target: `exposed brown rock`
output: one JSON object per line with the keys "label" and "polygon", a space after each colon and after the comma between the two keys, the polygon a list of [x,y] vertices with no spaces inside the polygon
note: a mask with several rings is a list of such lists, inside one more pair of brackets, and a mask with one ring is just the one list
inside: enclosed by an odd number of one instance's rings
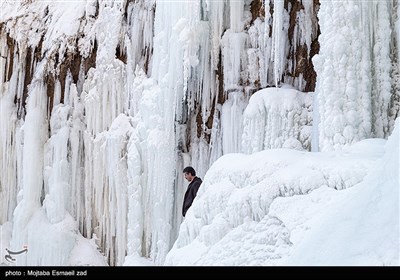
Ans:
{"label": "exposed brown rock", "polygon": [[[25,59],[24,79],[23,84],[23,90],[22,97],[18,98],[15,94],[14,100],[14,104],[18,104],[18,117],[22,117],[22,113],[26,113],[25,105],[28,94],[28,87],[31,83],[33,77],[33,73],[31,71],[33,62],[31,58],[36,59],[40,56],[43,38],[41,38],[39,44],[35,50],[34,49],[33,58],[32,55],[33,50],[30,46],[26,49],[26,53],[21,53],[21,50],[17,49],[17,53],[20,59]],[[7,82],[10,80],[13,73],[14,55],[16,43],[7,33],[7,45],[9,49],[8,64],[8,71],[7,69],[8,75],[5,77]]]}
{"label": "exposed brown rock", "polygon": [[207,120],[205,125],[206,125],[207,128],[210,129],[212,128],[213,120],[215,112],[215,104],[216,106],[215,101],[216,99],[214,98],[212,102],[210,115]]}
{"label": "exposed brown rock", "polygon": [[26,61],[25,62],[25,74],[24,79],[23,94],[21,104],[25,109],[26,98],[27,100],[28,94],[28,84],[29,86],[32,80],[31,66],[32,62],[32,49],[29,47],[25,56]]}
{"label": "exposed brown rock", "polygon": [[[7,39],[7,45],[9,49],[9,55],[8,62],[9,60],[8,69],[8,74],[5,80],[5,81],[9,81],[11,78],[13,72],[14,56],[15,41],[10,37],[8,33],[7,33],[6,37]],[[6,73],[5,74],[6,76]]]}
{"label": "exposed brown rock", "polygon": [[[49,115],[53,107],[54,101],[54,97],[55,83],[57,78],[60,82],[61,88],[61,98],[60,102],[63,103],[64,101],[65,87],[66,78],[69,70],[71,73],[74,84],[78,82],[81,65],[83,65],[83,69],[85,74],[86,75],[90,68],[96,66],[97,41],[95,41],[93,49],[91,53],[88,58],[84,59],[82,63],[82,58],[79,52],[75,53],[66,53],[64,58],[62,62],[59,66],[59,73],[56,77],[53,73],[50,73],[46,76],[45,81],[47,85],[47,92],[49,108]],[[54,57],[55,65],[59,64],[60,59],[57,52]]]}
{"label": "exposed brown rock", "polygon": [[[79,73],[81,62],[81,57],[79,54],[67,53],[66,56],[67,56],[60,66],[60,71],[59,78],[61,85],[61,98],[60,102],[63,103],[64,101],[65,83],[68,70],[70,70],[74,83],[77,83],[79,75]],[[49,107],[50,111],[53,108]]]}
{"label": "exposed brown rock", "polygon": [[[312,62],[312,58],[314,55],[319,53],[319,48],[318,37],[320,33],[319,28],[316,38],[312,38],[311,50],[308,56],[308,48],[305,44],[296,46],[296,53],[293,52],[294,48],[293,46],[294,40],[294,31],[297,24],[297,13],[304,8],[303,4],[299,1],[293,0],[285,0],[286,6],[290,1],[292,9],[289,11],[290,17],[288,33],[288,38],[291,45],[291,51],[289,54],[288,59],[296,62],[293,69],[288,69],[285,74],[286,76],[297,77],[301,74],[303,75],[303,79],[306,81],[306,85],[304,89],[307,92],[315,90],[316,82],[316,73]],[[314,4],[314,11],[316,15],[319,7],[319,2],[317,0]]]}
{"label": "exposed brown rock", "polygon": [[[304,72],[304,79],[305,79],[307,83],[305,89],[306,92],[311,92],[315,91],[316,84],[317,74],[315,71],[314,66],[312,62],[312,57],[313,59],[314,55],[318,54],[320,49],[320,45],[318,39],[319,38],[315,38],[311,44],[311,48],[310,55],[308,63]],[[318,31],[318,34],[320,34],[320,31]]]}
{"label": "exposed brown rock", "polygon": [[298,12],[304,8],[303,4],[299,1],[287,0],[285,0],[285,4],[288,1],[290,1],[292,5],[292,9],[289,11],[290,19],[289,21],[288,36],[290,43],[291,41],[292,43],[294,30],[297,23],[296,19],[297,15]]}
{"label": "exposed brown rock", "polygon": [[[214,119],[216,98],[215,97],[212,103],[210,115],[207,120],[205,124],[207,128],[211,131]],[[211,133],[206,133],[205,136],[205,138],[208,144],[210,143],[211,137]]]}
{"label": "exposed brown rock", "polygon": [[202,134],[203,131],[202,126],[202,119],[201,112],[201,108],[199,105],[197,115],[196,115],[197,131],[197,137],[200,138]]}
{"label": "exposed brown rock", "polygon": [[96,66],[97,48],[97,40],[95,40],[92,52],[91,53],[88,57],[89,58],[84,59],[83,64],[84,72],[86,76],[90,68],[95,68]]}
{"label": "exposed brown rock", "polygon": [[117,59],[121,60],[124,64],[127,64],[127,55],[125,51],[124,53],[123,49],[122,51],[120,45],[118,45],[116,49],[116,55]]}
{"label": "exposed brown rock", "polygon": [[48,113],[50,117],[53,106],[54,100],[55,82],[55,79],[53,74],[50,74],[46,76],[45,81],[46,84],[47,86],[48,107],[49,111]]}
{"label": "exposed brown rock", "polygon": [[224,79],[222,61],[222,52],[220,49],[219,55],[219,59],[217,71],[216,76],[217,74],[218,82],[218,88],[217,97],[217,101],[219,104],[223,104],[225,102],[226,98],[224,92]]}
{"label": "exposed brown rock", "polygon": [[264,18],[265,16],[265,10],[263,5],[262,0],[254,0],[251,2],[250,11],[252,15],[252,19],[251,24],[259,17]]}
{"label": "exposed brown rock", "polygon": [[153,51],[153,49],[150,49],[149,51],[148,47],[145,47],[144,54],[146,58],[144,66],[145,69],[144,70],[146,74],[148,74],[150,59],[152,55]]}
{"label": "exposed brown rock", "polygon": [[[272,0],[269,4],[269,7],[270,15],[273,15],[274,11],[274,6],[272,2]],[[272,30],[273,30],[271,25],[270,23],[269,30],[269,35],[267,36],[272,37]]]}
{"label": "exposed brown rock", "polygon": [[[214,98],[212,102],[210,115],[207,120],[205,124],[205,125],[208,129],[212,129],[214,118],[216,103],[223,104],[226,100],[225,94],[224,91],[223,70],[222,63],[222,53],[220,49],[218,67],[216,73],[218,81],[218,91],[215,98]],[[197,137],[200,138],[202,134],[207,143],[210,143],[211,138],[211,134],[203,130],[203,120],[201,114],[201,107],[199,107],[198,112],[196,116],[197,130]]]}

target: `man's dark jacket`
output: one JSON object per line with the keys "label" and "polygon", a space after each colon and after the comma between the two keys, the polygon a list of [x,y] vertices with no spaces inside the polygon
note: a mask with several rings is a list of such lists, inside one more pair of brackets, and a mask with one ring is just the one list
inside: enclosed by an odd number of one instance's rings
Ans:
{"label": "man's dark jacket", "polygon": [[195,177],[190,183],[184,197],[182,212],[182,215],[185,216],[187,211],[190,207],[191,206],[193,201],[202,182],[201,178]]}

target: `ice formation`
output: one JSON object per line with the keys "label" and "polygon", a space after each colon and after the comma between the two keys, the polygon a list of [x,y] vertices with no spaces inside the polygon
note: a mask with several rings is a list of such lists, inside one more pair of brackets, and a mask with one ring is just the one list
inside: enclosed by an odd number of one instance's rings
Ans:
{"label": "ice formation", "polygon": [[[182,223],[181,206],[186,185],[181,174],[183,167],[191,164],[202,178],[212,176],[206,171],[222,156],[232,153],[278,153],[264,149],[285,148],[301,150],[292,157],[313,158],[308,152],[340,150],[368,137],[386,138],[392,133],[399,108],[399,31],[400,7],[397,1],[388,1],[242,0],[203,1],[121,0],[39,1],[16,0],[0,2],[0,199],[1,253],[7,247],[17,250],[28,245],[28,253],[15,261],[17,265],[107,265],[162,264],[175,241],[180,247],[188,237],[182,233],[191,220]],[[333,176],[310,182],[311,186],[328,179],[328,185],[337,189],[360,182],[370,160],[353,159],[359,163],[357,175],[339,168]],[[285,228],[277,219],[263,219],[268,203],[254,210],[255,217],[263,221],[256,230],[263,233],[263,227]],[[231,217],[236,225],[249,219],[237,208],[237,218]],[[228,200],[222,194],[233,186],[218,183],[221,201]],[[287,250],[287,237],[284,230],[278,238]],[[269,173],[258,172],[258,180],[265,180]],[[312,189],[291,186],[295,191],[307,192]],[[221,236],[210,231],[210,242]],[[174,250],[166,263],[175,263]],[[237,170],[239,178],[248,172]],[[269,204],[272,197],[262,194]],[[281,150],[283,157],[291,151]],[[241,155],[237,160],[250,156]]]}

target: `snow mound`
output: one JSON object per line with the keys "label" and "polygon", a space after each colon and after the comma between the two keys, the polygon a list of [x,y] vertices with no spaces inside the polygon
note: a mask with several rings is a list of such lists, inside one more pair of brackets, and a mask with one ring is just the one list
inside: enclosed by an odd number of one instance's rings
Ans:
{"label": "snow mound", "polygon": [[246,108],[243,114],[243,121],[242,150],[245,153],[252,153],[267,149],[280,148],[291,148],[299,150],[311,150],[312,114],[312,93],[305,93],[289,88],[267,88],[259,91],[252,95]]}
{"label": "snow mound", "polygon": [[391,265],[399,263],[399,229],[398,128],[387,143],[382,139],[367,139],[340,151],[319,153],[310,153],[284,149],[268,150],[249,155],[239,154],[229,154],[216,161],[207,173],[197,196],[185,219],[181,225],[178,238],[166,259],[165,265],[344,265]]}

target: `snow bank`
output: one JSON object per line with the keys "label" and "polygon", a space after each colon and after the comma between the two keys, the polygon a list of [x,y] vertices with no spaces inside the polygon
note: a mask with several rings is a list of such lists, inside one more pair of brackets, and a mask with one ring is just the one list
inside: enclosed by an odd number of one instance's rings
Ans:
{"label": "snow bank", "polygon": [[399,136],[400,122],[398,118],[395,129],[386,144],[384,156],[376,162],[371,171],[359,185],[339,193],[326,190],[320,190],[319,195],[315,194],[310,199],[301,197],[276,200],[276,205],[271,205],[271,211],[288,226],[291,232],[296,238],[292,252],[284,264],[291,265],[374,265],[383,266],[400,264],[400,231],[399,160],[400,156],[399,149],[400,140]]}
{"label": "snow bank", "polygon": [[[377,185],[384,175],[381,159],[385,148],[385,139],[367,139],[339,152],[311,153],[280,149],[262,151],[251,155],[231,154],[222,157],[216,161],[207,173],[197,196],[184,221],[181,225],[178,238],[166,259],[165,265],[267,265],[304,264],[308,265],[323,264],[396,264],[396,243],[398,248],[398,178],[392,176],[384,181],[387,191],[376,189],[368,190],[367,185]],[[394,174],[398,174],[398,161],[393,161],[399,150],[392,145],[399,139],[395,136],[387,143],[385,159],[389,156],[394,158],[387,166]],[[371,228],[360,226],[372,216],[376,217],[369,225],[377,224],[387,227],[388,241],[379,238],[385,235]],[[340,237],[347,234],[349,240],[340,245],[342,255],[348,256],[341,261],[335,248],[341,241]],[[362,207],[344,208],[351,200],[355,206],[375,201],[375,205],[370,205],[369,210]],[[335,209],[342,214],[340,219],[333,213],[324,209]],[[351,261],[354,251],[361,255],[357,260]],[[308,223],[309,219],[318,216],[318,223]],[[370,249],[379,252],[383,258],[379,259],[378,254],[369,253]],[[355,242],[363,238],[370,243],[367,247],[364,242]],[[384,253],[390,244],[395,248]],[[387,245],[380,249],[381,241],[385,241]],[[337,238],[335,228],[342,232]],[[352,251],[352,244],[358,248]],[[384,193],[391,198],[379,194]],[[335,254],[330,258],[326,258],[331,254]],[[372,180],[372,173],[376,181]]]}
{"label": "snow bank", "polygon": [[77,228],[77,224],[71,216],[67,214],[64,219],[56,223],[50,223],[46,216],[44,209],[38,209],[33,214],[31,218],[22,231],[25,238],[23,243],[19,244],[9,238],[11,223],[7,223],[1,226],[2,239],[2,254],[5,247],[15,253],[26,248],[28,253],[11,256],[16,260],[13,262],[3,261],[4,265],[14,266],[15,265],[20,266],[24,265],[33,266],[40,266],[45,265],[49,266],[86,265],[103,266],[107,265],[107,261],[94,243],[94,240],[89,240],[82,237]]}

